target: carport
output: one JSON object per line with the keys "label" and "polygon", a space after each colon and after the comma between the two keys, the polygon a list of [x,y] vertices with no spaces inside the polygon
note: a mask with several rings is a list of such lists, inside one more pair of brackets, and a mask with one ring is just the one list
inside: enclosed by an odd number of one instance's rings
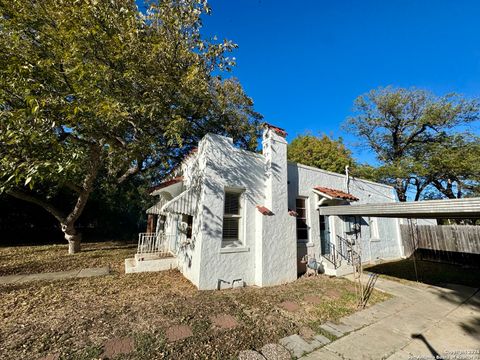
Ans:
{"label": "carport", "polygon": [[337,206],[325,206],[319,207],[319,211],[320,215],[355,216],[387,217],[391,218],[424,219],[438,219],[442,218],[447,219],[467,219],[480,217],[480,198],[467,198],[463,199],[453,199],[390,203],[362,204],[357,204]]}
{"label": "carport", "polygon": [[[411,202],[365,204],[357,204],[334,206],[320,206],[318,209],[320,215],[331,216],[357,216],[407,219],[411,243],[407,245],[402,238],[403,244],[411,247],[416,280],[418,281],[417,262],[415,252],[418,248],[418,228],[414,220],[417,219],[471,219],[480,218],[480,198],[466,198],[464,199],[456,199],[434,200]],[[473,251],[480,254],[480,241],[472,241]],[[475,227],[479,235],[480,233],[480,227]],[[359,273],[363,273],[361,263]],[[480,237],[475,236],[476,240]]]}

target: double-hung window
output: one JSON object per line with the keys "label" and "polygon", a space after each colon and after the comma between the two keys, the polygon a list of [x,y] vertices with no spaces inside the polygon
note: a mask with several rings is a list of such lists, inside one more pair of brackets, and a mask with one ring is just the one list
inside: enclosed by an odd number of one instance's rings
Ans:
{"label": "double-hung window", "polygon": [[242,207],[241,205],[242,193],[238,191],[225,191],[224,207],[223,226],[223,230],[222,247],[237,247],[242,245],[242,231],[241,227],[242,221]]}
{"label": "double-hung window", "polygon": [[308,242],[308,232],[307,217],[306,198],[296,198],[296,210],[297,216],[296,220],[297,224],[297,241],[303,243]]}

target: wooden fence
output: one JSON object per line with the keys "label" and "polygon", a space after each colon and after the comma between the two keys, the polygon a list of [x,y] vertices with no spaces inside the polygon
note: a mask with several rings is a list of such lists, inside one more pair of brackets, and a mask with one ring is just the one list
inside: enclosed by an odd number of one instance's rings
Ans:
{"label": "wooden fence", "polygon": [[473,254],[480,254],[480,226],[456,225],[400,225],[402,239],[406,256],[410,256],[416,249],[424,249],[438,251],[453,252]]}

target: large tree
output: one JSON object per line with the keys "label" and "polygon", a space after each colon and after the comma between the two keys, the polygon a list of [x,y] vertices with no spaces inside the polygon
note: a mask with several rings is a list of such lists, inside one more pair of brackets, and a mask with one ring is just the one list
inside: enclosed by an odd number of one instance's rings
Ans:
{"label": "large tree", "polygon": [[458,127],[471,123],[479,118],[479,110],[477,101],[465,99],[455,94],[438,97],[424,90],[396,88],[387,87],[374,90],[357,98],[355,102],[355,115],[349,118],[345,125],[346,129],[360,138],[365,146],[374,151],[381,167],[377,170],[378,178],[394,186],[400,201],[407,201],[407,191],[414,188],[417,200],[431,179],[419,160],[424,156],[427,146],[441,142],[447,137],[455,133]]}
{"label": "large tree", "polygon": [[421,157],[419,157],[420,169],[419,173],[424,175],[424,182],[431,186],[438,193],[438,197],[442,197],[452,199],[465,197],[475,195],[480,192],[480,138],[476,136],[461,133],[448,136],[436,143],[429,144],[424,147],[424,151]]}
{"label": "large tree", "polygon": [[166,174],[208,131],[233,136],[237,145],[249,148],[256,148],[260,115],[253,110],[253,104],[236,79],[222,79],[219,74],[234,65],[234,60],[225,55],[237,46],[228,40],[219,42],[201,36],[201,17],[210,12],[206,0],[176,0],[154,1],[146,12],[139,12],[134,0],[97,1],[93,0],[68,1],[64,0],[0,0],[0,147],[0,190],[18,198],[41,206],[57,219],[69,245],[69,253],[80,251],[80,235],[75,225],[100,177],[121,183],[136,175],[151,171],[158,175]]}
{"label": "large tree", "polygon": [[319,137],[309,134],[300,135],[293,139],[289,145],[287,150],[288,160],[323,169],[329,171],[340,173],[344,173],[346,165],[352,166],[354,163],[351,153],[344,145],[342,139],[335,140],[324,134]]}

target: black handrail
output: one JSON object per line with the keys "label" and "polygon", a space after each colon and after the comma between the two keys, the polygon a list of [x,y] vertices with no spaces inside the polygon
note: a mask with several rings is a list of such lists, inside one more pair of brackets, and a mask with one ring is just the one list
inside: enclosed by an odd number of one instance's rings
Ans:
{"label": "black handrail", "polygon": [[326,259],[334,265],[335,269],[339,267],[340,266],[337,255],[337,251],[335,245],[331,243],[326,243],[326,251],[323,255]]}
{"label": "black handrail", "polygon": [[360,260],[360,254],[356,252],[353,248],[353,243],[347,239],[337,235],[338,242],[340,249],[340,253],[343,259],[347,260],[348,265],[358,264]]}

